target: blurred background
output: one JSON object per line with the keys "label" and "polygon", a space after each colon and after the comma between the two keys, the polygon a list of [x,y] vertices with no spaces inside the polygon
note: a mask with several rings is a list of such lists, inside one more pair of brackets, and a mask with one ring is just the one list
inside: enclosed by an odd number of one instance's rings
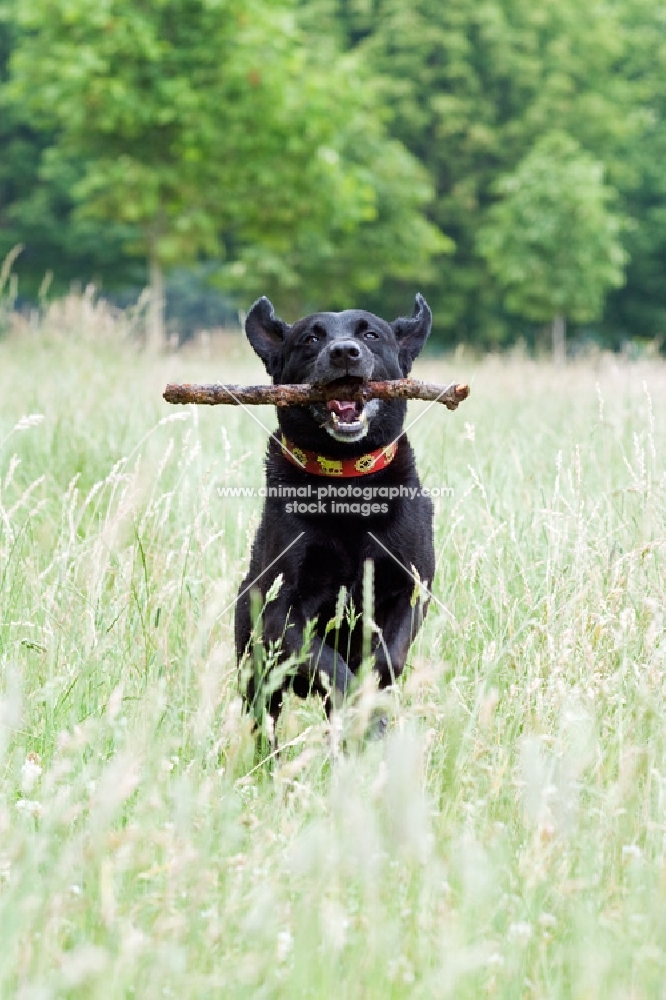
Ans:
{"label": "blurred background", "polygon": [[0,5],[0,261],[0,336],[13,310],[38,310],[55,297],[92,286],[113,304],[145,310],[145,336],[152,347],[184,342],[198,331],[235,326],[254,298],[266,293],[288,321],[309,311],[364,306],[390,319],[409,310],[416,290],[424,292],[434,312],[433,342],[444,349],[463,343],[482,350],[521,342],[562,355],[586,345],[656,352],[666,331],[666,5],[650,0],[345,0],[1,0]]}

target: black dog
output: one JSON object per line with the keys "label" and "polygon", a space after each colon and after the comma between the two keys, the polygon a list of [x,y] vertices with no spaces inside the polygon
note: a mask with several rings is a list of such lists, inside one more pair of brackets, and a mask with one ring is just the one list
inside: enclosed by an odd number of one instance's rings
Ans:
{"label": "black dog", "polygon": [[[235,623],[236,652],[240,665],[247,653],[255,665],[244,692],[251,706],[261,697],[274,722],[281,708],[283,689],[289,685],[299,697],[314,691],[322,696],[327,712],[342,702],[364,657],[361,617],[365,561],[374,563],[374,631],[371,648],[380,688],[391,684],[400,675],[427,606],[418,583],[430,587],[434,576],[433,511],[430,499],[422,496],[412,450],[402,431],[406,413],[406,402],[370,400],[366,405],[335,400],[320,404],[279,408],[279,434],[269,441],[266,467],[268,492],[247,575],[240,588]],[[275,383],[333,384],[404,378],[429,335],[432,315],[423,297],[417,294],[413,316],[389,323],[363,310],[312,314],[290,326],[276,317],[269,299],[259,298],[247,316],[245,333]],[[257,669],[257,648],[265,664],[267,651],[273,650],[273,672],[289,659],[289,670],[271,684]],[[283,578],[276,597],[265,601],[278,574]],[[344,486],[358,491],[345,496]],[[342,599],[347,613],[340,614]]]}

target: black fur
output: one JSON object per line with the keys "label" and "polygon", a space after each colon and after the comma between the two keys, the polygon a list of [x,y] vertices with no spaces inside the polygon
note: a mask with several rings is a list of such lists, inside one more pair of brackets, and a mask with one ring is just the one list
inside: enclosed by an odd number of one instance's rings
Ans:
{"label": "black fur", "polygon": [[[252,615],[251,589],[258,591],[260,608],[278,573],[284,578],[277,597],[264,606],[261,627],[263,645],[280,644],[282,661],[292,656],[298,661],[288,680],[269,695],[267,708],[275,721],[279,714],[284,686],[291,686],[297,694],[320,693],[328,710],[340,702],[351,687],[362,660],[362,631],[360,621],[352,629],[344,620],[338,632],[325,631],[334,615],[342,586],[357,613],[361,611],[364,563],[369,558],[374,564],[374,620],[380,631],[373,636],[372,649],[380,686],[388,686],[402,673],[410,645],[426,613],[427,601],[414,601],[415,581],[369,534],[373,533],[406,569],[412,570],[430,588],[434,572],[431,501],[423,496],[372,501],[387,504],[385,514],[298,514],[287,511],[285,498],[268,497],[236,608],[235,635],[239,664],[251,653]],[[277,318],[268,299],[260,298],[245,320],[247,336],[275,383],[327,383],[344,376],[370,380],[404,378],[430,333],[431,313],[423,297],[417,294],[413,316],[389,323],[363,310],[312,314],[290,326]],[[337,439],[325,424],[330,415],[324,404],[278,408],[279,427],[294,445],[335,458],[358,456],[397,441],[396,457],[385,469],[352,479],[318,477],[288,462],[274,438],[269,441],[266,468],[267,486],[340,486],[421,488],[411,447],[402,432],[406,411],[406,401],[373,401],[366,407],[367,429],[358,440]],[[252,675],[244,692],[249,703],[259,696],[256,675]],[[314,637],[304,649],[304,629],[310,620],[316,620]],[[282,553],[302,532],[302,536],[286,553]]]}

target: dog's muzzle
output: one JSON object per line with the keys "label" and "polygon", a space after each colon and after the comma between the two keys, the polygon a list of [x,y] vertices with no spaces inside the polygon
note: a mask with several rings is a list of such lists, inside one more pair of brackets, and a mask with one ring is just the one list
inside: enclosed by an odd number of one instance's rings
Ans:
{"label": "dog's muzzle", "polygon": [[[337,384],[346,385],[360,385],[369,380],[374,364],[372,354],[363,346],[352,340],[344,340],[332,344],[326,352],[321,355],[315,368],[313,381],[330,388]],[[333,398],[324,404],[317,404],[312,407],[313,415],[327,432],[336,440],[346,442],[358,441],[366,435],[368,430],[368,419],[373,416],[379,406],[375,399],[366,404],[360,400],[352,401],[338,400]]]}
{"label": "dog's muzzle", "polygon": [[[362,439],[368,433],[368,421],[375,415],[380,403],[375,398],[365,403],[361,400],[349,401],[332,398],[328,402],[313,404],[310,409],[317,422],[335,439],[342,442],[354,442]],[[346,377],[325,383],[330,388],[336,384],[353,385],[363,384],[366,380],[358,378],[350,378]]]}

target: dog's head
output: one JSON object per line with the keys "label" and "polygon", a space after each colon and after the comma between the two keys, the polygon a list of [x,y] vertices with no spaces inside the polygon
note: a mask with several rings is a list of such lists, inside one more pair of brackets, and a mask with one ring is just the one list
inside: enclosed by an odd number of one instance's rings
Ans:
{"label": "dog's head", "polygon": [[[390,323],[365,310],[348,310],[338,313],[322,312],[309,315],[290,326],[276,316],[271,302],[264,296],[254,304],[246,318],[246,332],[251,345],[262,360],[274,384],[307,383],[322,385],[346,384],[402,378],[408,375],[430,332],[432,316],[425,299],[417,294],[412,318],[399,318]],[[365,404],[333,400],[327,403],[280,409],[279,418],[282,429],[295,441],[322,446],[327,434],[339,443],[364,442],[364,446],[379,446],[399,435],[406,410],[406,402],[372,400]]]}

